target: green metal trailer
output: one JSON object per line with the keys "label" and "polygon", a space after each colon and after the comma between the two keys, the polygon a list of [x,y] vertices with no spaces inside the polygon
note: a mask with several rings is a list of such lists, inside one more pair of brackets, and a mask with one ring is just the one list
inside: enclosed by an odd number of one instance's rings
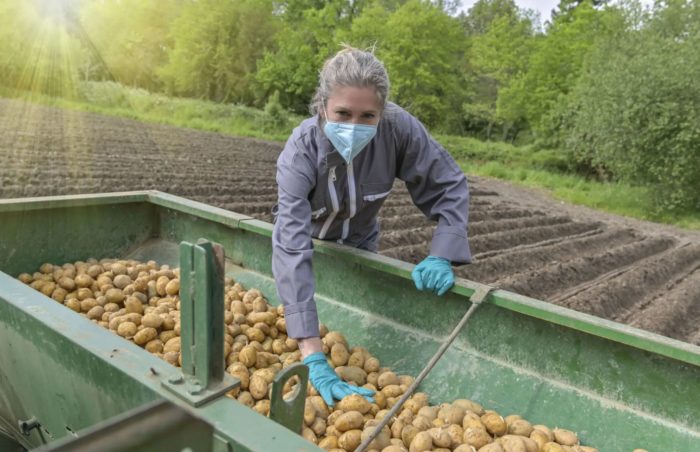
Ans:
{"label": "green metal trailer", "polygon": [[[174,444],[181,439],[190,450],[317,450],[314,446],[275,422],[222,395],[199,405],[174,393],[166,382],[179,370],[14,279],[19,273],[35,271],[43,262],[62,263],[90,258],[123,257],[179,266],[179,244],[204,238],[222,244],[226,253],[226,274],[246,286],[258,287],[273,304],[278,302],[271,272],[271,225],[245,216],[162,193],[150,191],[111,194],[6,200],[0,201],[0,438],[0,450],[58,445],[70,450],[69,444],[109,438],[137,438],[129,419],[148,419],[148,413],[161,413],[162,423],[140,435],[155,444]],[[533,422],[576,430],[583,442],[605,451],[630,451],[639,446],[651,451],[700,451],[700,348],[502,290],[493,290],[450,349],[421,386],[433,403],[468,397],[504,414],[517,413]],[[484,286],[463,279],[443,298],[416,291],[409,277],[412,265],[375,254],[317,240],[314,255],[319,316],[330,328],[343,331],[351,344],[365,346],[386,365],[402,373],[416,375],[469,307],[469,298]],[[115,437],[115,431],[133,432]]]}

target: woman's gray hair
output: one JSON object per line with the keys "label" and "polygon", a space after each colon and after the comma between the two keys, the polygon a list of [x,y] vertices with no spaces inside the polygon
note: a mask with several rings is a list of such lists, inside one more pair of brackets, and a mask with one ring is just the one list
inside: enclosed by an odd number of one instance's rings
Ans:
{"label": "woman's gray hair", "polygon": [[325,62],[319,76],[319,83],[314,96],[310,104],[310,113],[315,115],[325,110],[325,103],[332,94],[334,88],[346,86],[361,87],[371,87],[375,88],[378,100],[382,110],[386,104],[390,88],[389,78],[383,63],[370,51],[365,51],[347,46]]}

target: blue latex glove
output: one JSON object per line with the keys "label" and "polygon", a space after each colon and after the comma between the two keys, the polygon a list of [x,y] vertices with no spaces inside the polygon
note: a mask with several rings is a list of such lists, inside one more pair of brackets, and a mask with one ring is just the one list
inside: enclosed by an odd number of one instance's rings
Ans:
{"label": "blue latex glove", "polygon": [[334,399],[340,400],[345,397],[355,393],[363,396],[374,404],[374,399],[370,396],[374,395],[374,391],[366,388],[353,386],[341,380],[328,363],[325,355],[321,352],[316,352],[306,357],[302,362],[309,367],[309,377],[313,385],[329,407],[334,406]]}
{"label": "blue latex glove", "polygon": [[416,287],[419,290],[429,290],[434,292],[439,296],[445,294],[454,284],[454,274],[450,263],[447,259],[431,256],[429,256],[417,265],[416,265],[412,273],[412,277]]}

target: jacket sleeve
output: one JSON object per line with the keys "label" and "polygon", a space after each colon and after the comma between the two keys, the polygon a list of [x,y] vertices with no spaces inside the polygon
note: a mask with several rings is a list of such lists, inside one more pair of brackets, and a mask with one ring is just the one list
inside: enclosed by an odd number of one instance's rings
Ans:
{"label": "jacket sleeve", "polygon": [[414,203],[430,220],[437,221],[438,225],[433,234],[430,251],[430,255],[447,259],[456,265],[470,263],[472,258],[467,236],[469,193],[466,176],[446,150],[432,138],[421,123],[411,115],[404,111],[396,135],[399,152],[398,172],[397,177],[405,181]]}
{"label": "jacket sleeve", "polygon": [[303,144],[295,131],[287,143],[277,162],[278,204],[278,216],[273,228],[272,245],[272,268],[279,296],[285,308],[285,316],[288,336],[292,338],[301,338],[319,336],[319,323],[314,299],[315,285],[312,267],[313,250],[311,236],[311,208],[308,196],[315,184],[316,166],[309,155],[301,148]]}

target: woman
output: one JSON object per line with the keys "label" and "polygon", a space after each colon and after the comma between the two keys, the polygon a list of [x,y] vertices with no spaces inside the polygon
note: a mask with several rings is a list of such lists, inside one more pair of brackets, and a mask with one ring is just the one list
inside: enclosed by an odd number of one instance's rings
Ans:
{"label": "woman", "polygon": [[419,121],[401,108],[387,101],[390,83],[384,65],[371,53],[347,47],[327,61],[320,74],[318,88],[311,105],[313,115],[293,131],[277,162],[278,201],[273,236],[273,270],[279,295],[284,305],[288,336],[298,340],[304,363],[309,366],[311,382],[329,406],[346,395],[358,393],[370,398],[372,391],[352,386],[342,381],[327,363],[319,336],[319,324],[314,297],[315,286],[312,268],[312,237],[373,251],[378,249],[378,211],[391,190],[395,177],[405,182],[415,204],[426,216],[438,223],[432,239],[430,255],[415,267],[412,276],[417,290],[430,290],[441,296],[454,284],[454,276],[450,265],[470,263],[471,257],[467,237],[468,188],[465,175],[445,150],[433,140]]}

